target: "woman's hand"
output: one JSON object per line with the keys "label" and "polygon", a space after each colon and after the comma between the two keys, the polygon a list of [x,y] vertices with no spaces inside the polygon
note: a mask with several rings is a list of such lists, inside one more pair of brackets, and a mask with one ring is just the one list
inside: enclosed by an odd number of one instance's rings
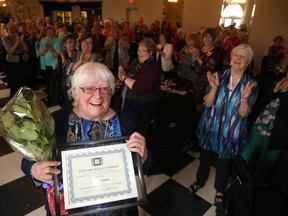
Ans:
{"label": "woman's hand", "polygon": [[200,58],[200,54],[198,49],[194,47],[191,49],[192,54],[194,59],[196,59]]}
{"label": "woman's hand", "polygon": [[45,46],[46,50],[50,50],[51,48],[51,44],[49,42],[45,44]]}
{"label": "woman's hand", "polygon": [[19,35],[17,33],[15,36],[15,43],[18,47],[19,44],[21,44],[21,39]]}
{"label": "woman's hand", "polygon": [[254,83],[250,83],[249,80],[246,86],[243,91],[242,96],[242,100],[247,100],[250,95],[255,84]]}
{"label": "woman's hand", "polygon": [[212,89],[217,89],[219,85],[219,79],[217,71],[213,76],[212,74],[209,70],[207,73],[207,79],[208,79],[210,86],[211,84]]}
{"label": "woman's hand", "polygon": [[60,170],[56,168],[55,167],[60,165],[61,163],[57,161],[41,161],[34,164],[33,165],[31,169],[31,175],[36,179],[42,182],[48,183],[49,184],[53,184],[53,174],[59,174],[60,172]]}
{"label": "woman's hand", "polygon": [[124,70],[122,66],[119,66],[118,69],[118,76],[119,80],[123,82],[124,80],[127,76],[127,74]]}
{"label": "woman's hand", "polygon": [[132,152],[138,152],[141,157],[141,161],[144,162],[147,158],[147,154],[146,141],[144,137],[140,134],[138,132],[134,132],[130,137],[130,139],[126,141],[126,145],[128,149]]}
{"label": "woman's hand", "polygon": [[78,63],[79,63],[80,66],[84,61],[85,63],[85,53],[82,51],[84,50],[82,50],[80,55]]}
{"label": "woman's hand", "polygon": [[105,42],[104,45],[105,48],[110,48],[112,46],[114,39],[112,36],[108,36],[110,37],[107,37]]}
{"label": "woman's hand", "polygon": [[255,84],[256,83],[251,83],[249,81],[243,91],[241,99],[241,102],[239,108],[239,112],[240,116],[244,118],[245,117],[247,117],[247,115],[250,111],[251,110],[248,102],[248,98],[250,95]]}
{"label": "woman's hand", "polygon": [[282,91],[280,92],[287,92],[288,90],[288,77],[286,77],[281,80],[282,81],[277,82],[276,86],[274,88],[274,93]]}
{"label": "woman's hand", "polygon": [[193,48],[192,47],[192,52],[193,56],[192,59],[193,61],[197,61],[199,65],[202,65],[203,63],[202,58],[201,60],[199,49]]}
{"label": "woman's hand", "polygon": [[61,59],[61,64],[64,64],[65,60],[65,59],[64,55],[62,51],[59,52]]}

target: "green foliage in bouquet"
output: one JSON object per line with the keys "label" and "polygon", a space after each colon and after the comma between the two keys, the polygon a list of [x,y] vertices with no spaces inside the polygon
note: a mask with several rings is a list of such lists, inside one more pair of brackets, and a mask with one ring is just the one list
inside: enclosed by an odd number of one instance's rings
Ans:
{"label": "green foliage in bouquet", "polygon": [[5,139],[10,145],[14,151],[19,152],[27,159],[36,161],[45,160],[52,160],[52,148],[55,140],[54,133],[55,123],[49,111],[45,105],[35,94],[30,88],[21,88],[9,102],[5,106],[0,112],[0,132]]}

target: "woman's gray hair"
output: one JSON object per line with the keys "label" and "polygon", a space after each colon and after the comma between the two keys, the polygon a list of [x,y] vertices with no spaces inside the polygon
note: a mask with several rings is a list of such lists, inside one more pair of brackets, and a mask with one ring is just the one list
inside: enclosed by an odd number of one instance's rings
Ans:
{"label": "woman's gray hair", "polygon": [[[107,83],[108,87],[112,89],[111,95],[113,95],[115,90],[115,80],[114,76],[107,66],[101,63],[91,62],[87,62],[89,63],[85,63],[78,68],[73,75],[72,80],[72,85],[70,90],[74,99],[77,97],[79,91],[81,86],[86,82],[92,79],[96,80],[100,80]],[[74,100],[74,106],[77,105],[77,101]]]}
{"label": "woman's gray hair", "polygon": [[246,52],[248,62],[248,66],[250,64],[254,56],[251,46],[248,44],[243,43],[239,45],[234,48],[233,49],[231,52],[231,57],[236,53],[240,52],[238,51],[242,51]]}

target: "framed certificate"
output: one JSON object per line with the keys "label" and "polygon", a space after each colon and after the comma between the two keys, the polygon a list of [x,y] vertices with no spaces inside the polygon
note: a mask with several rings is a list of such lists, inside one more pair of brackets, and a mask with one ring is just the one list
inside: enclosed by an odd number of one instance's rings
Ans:
{"label": "framed certificate", "polygon": [[[59,176],[54,175],[54,184],[56,211],[56,215],[60,215],[60,202],[59,188],[55,185],[59,185],[59,181],[63,183],[65,209],[76,211],[78,216],[87,214],[113,210],[135,206],[139,204],[145,204],[147,201],[147,193],[139,154],[131,153],[127,148],[123,140],[129,139],[129,137],[121,137],[119,138],[111,138],[102,140],[70,143],[70,144],[55,145],[53,151],[54,160],[62,160],[62,179],[59,179]],[[142,196],[141,203],[136,199]],[[96,207],[92,212],[90,207]],[[84,209],[89,209],[86,213]],[[101,207],[102,203],[105,208]],[[135,174],[138,174],[137,179]]]}
{"label": "framed certificate", "polygon": [[104,203],[137,197],[138,195],[133,164],[131,153],[127,148],[125,144],[119,144],[115,145],[112,145],[97,147],[64,151],[61,152],[62,158],[63,181],[64,189],[64,193],[65,209],[68,209]]}

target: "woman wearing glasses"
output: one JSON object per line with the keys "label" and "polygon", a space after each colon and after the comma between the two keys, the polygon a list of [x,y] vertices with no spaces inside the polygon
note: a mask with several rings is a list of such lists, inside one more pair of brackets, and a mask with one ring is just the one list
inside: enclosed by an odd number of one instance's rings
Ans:
{"label": "woman wearing glasses", "polygon": [[[122,122],[122,115],[118,115],[110,106],[111,97],[114,93],[115,83],[114,76],[106,66],[100,63],[90,62],[80,66],[74,74],[72,80],[72,87],[71,89],[74,100],[73,107],[67,107],[53,113],[55,124],[56,143],[66,143],[79,141],[105,139],[106,138],[117,137],[131,134],[130,139],[126,141],[127,148],[132,152],[139,153],[144,167],[146,165],[145,161],[147,157],[146,141],[144,137],[138,133],[133,133],[124,128],[125,132],[124,133]],[[54,161],[47,161],[33,162],[23,159],[21,168],[26,175],[31,178],[35,185],[36,186],[40,187],[42,182],[43,183],[53,184],[53,174],[59,174],[60,170],[54,167],[60,166],[60,162]],[[46,199],[46,207],[47,215],[50,215],[49,206]],[[93,208],[108,207],[102,204],[100,205],[90,207]],[[106,212],[105,211],[102,215],[111,215]]]}
{"label": "woman wearing glasses", "polygon": [[159,106],[160,100],[160,95],[161,73],[160,68],[158,64],[155,59],[156,45],[154,41],[150,38],[146,38],[139,42],[137,54],[138,56],[131,64],[128,71],[124,71],[122,67],[119,67],[118,78],[123,82],[123,88],[119,90],[121,94],[118,94],[118,98],[114,98],[120,103],[114,105],[124,113],[128,118],[134,120],[132,125],[128,123],[125,125],[133,131],[144,132],[146,126],[155,118],[158,113]]}
{"label": "woman wearing glasses", "polygon": [[77,52],[73,52],[70,57],[65,60],[62,64],[62,68],[64,73],[64,76],[67,76],[66,81],[66,85],[67,93],[70,100],[71,96],[68,92],[71,87],[71,80],[73,75],[78,68],[83,64],[89,62],[103,62],[103,59],[100,53],[97,53],[93,51],[94,43],[93,36],[89,33],[84,33],[81,37],[79,41],[80,45],[80,50]]}

